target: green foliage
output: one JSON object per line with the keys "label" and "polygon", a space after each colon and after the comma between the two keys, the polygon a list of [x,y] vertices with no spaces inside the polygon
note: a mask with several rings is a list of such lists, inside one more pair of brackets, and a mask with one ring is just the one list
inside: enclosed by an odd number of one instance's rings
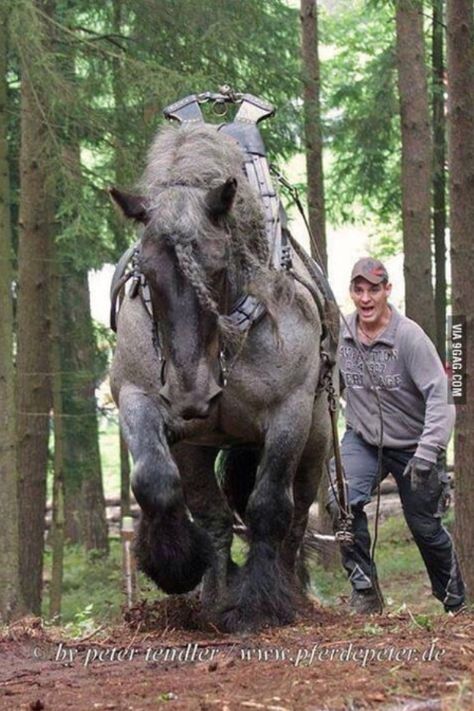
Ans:
{"label": "green foliage", "polygon": [[[429,593],[428,578],[419,552],[410,534],[402,515],[400,514],[386,518],[380,525],[375,556],[381,588],[389,611],[407,607],[417,614],[429,615],[442,612],[441,606]],[[335,571],[326,571],[317,562],[311,561],[310,566],[311,586],[314,593],[323,603],[332,605],[340,604],[340,596],[348,598],[352,589],[342,568]]]}
{"label": "green foliage", "polygon": [[430,632],[433,631],[433,624],[431,619],[429,615],[424,614],[420,613],[420,614],[413,615],[412,622],[414,626],[423,628]]}
{"label": "green foliage", "polygon": [[114,414],[110,414],[109,416],[100,418],[99,423],[100,427],[99,436],[101,459],[101,465],[106,496],[120,496],[120,465],[119,442],[119,432],[118,415]]}
{"label": "green foliage", "polygon": [[378,636],[384,634],[384,629],[379,625],[375,623],[367,622],[364,626],[362,631],[365,635],[370,636]]}
{"label": "green foliage", "polygon": [[400,176],[399,170],[400,136],[394,43],[395,39],[393,10],[387,2],[377,7],[360,0],[346,4],[336,13],[323,16],[321,40],[327,47],[328,57],[322,65],[323,110],[326,142],[330,155],[326,194],[328,215],[333,222],[345,222],[377,216],[377,220],[384,226],[384,236],[378,248],[386,257],[394,248],[393,240],[389,238],[394,228],[398,230],[401,211]]}
{"label": "green foliage", "polygon": [[[161,113],[164,106],[188,94],[217,89],[227,82],[237,90],[260,94],[278,107],[277,115],[264,130],[269,151],[275,156],[289,156],[295,149],[300,130],[299,83],[298,14],[282,0],[207,0],[197,4],[194,0],[180,0],[178,13],[175,0],[117,0],[111,3],[57,1],[49,15],[44,5],[33,0],[18,0],[13,6],[10,19],[11,49],[10,63],[17,79],[11,82],[12,100],[18,97],[20,68],[31,81],[50,139],[50,161],[51,188],[57,195],[57,237],[61,258],[72,263],[76,269],[99,268],[106,261],[115,261],[131,239],[130,228],[117,221],[105,189],[111,182],[131,187],[141,175],[147,147],[152,136],[163,121]],[[14,175],[13,192],[18,191],[18,179]],[[11,128],[18,134],[19,122],[14,122]]]}
{"label": "green foliage", "polygon": [[[80,638],[94,631],[98,626],[115,623],[120,620],[124,596],[122,591],[121,542],[113,538],[110,543],[110,556],[106,559],[88,554],[79,546],[66,546],[63,597],[62,622],[71,634]],[[431,630],[431,614],[441,611],[440,605],[425,591],[426,577],[421,557],[409,535],[402,515],[387,518],[381,525],[379,543],[376,554],[380,580],[389,610],[408,609],[412,612],[415,625]],[[340,596],[349,596],[350,587],[342,568],[335,571],[327,571],[312,561],[310,567],[312,590],[323,604],[340,605]],[[161,596],[154,585],[140,575],[139,584],[142,597],[152,602]],[[232,551],[233,557],[239,565],[243,563],[246,547],[239,539],[235,539]],[[382,633],[379,624],[368,622],[363,631],[368,636],[376,636]],[[50,553],[46,551],[45,569],[50,569]],[[45,612],[47,607],[47,590],[45,596]]]}
{"label": "green foliage", "polygon": [[105,377],[111,362],[111,360],[116,341],[116,337],[115,333],[111,331],[109,327],[96,321],[92,322],[94,333],[94,342],[96,345],[94,362],[94,368],[96,384],[99,385]]}
{"label": "green foliage", "polygon": [[[62,621],[70,632],[78,637],[88,633],[100,624],[108,624],[118,621],[120,614],[120,608],[124,601],[121,585],[121,546],[119,541],[112,540],[110,544],[110,555],[106,558],[85,552],[81,546],[65,546],[63,591],[62,602]],[[45,570],[50,568],[51,551],[46,549]],[[48,594],[46,589],[43,602],[46,612],[48,601]]]}

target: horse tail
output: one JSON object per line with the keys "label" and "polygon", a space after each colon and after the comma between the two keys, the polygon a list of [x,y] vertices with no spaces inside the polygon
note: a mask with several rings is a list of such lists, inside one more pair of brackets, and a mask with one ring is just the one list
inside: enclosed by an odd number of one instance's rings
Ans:
{"label": "horse tail", "polygon": [[248,501],[255,484],[257,470],[261,455],[261,449],[254,447],[235,447],[222,451],[217,462],[217,476],[230,507],[234,511],[245,521],[245,513]]}

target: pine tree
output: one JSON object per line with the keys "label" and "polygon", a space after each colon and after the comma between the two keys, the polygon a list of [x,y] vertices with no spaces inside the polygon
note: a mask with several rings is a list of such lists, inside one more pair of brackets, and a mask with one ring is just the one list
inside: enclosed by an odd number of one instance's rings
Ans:
{"label": "pine tree", "polygon": [[22,609],[21,599],[18,546],[19,542],[18,521],[17,475],[15,449],[15,418],[13,353],[12,256],[10,206],[10,184],[7,151],[8,142],[7,131],[7,16],[8,6],[5,4],[0,7],[0,404],[0,480],[2,493],[0,499],[0,518],[2,522],[2,544],[0,548],[0,620],[7,621]]}
{"label": "pine tree", "polygon": [[309,224],[317,247],[312,246],[313,257],[322,263],[323,268],[327,268],[327,257],[324,194],[322,149],[322,137],[320,107],[320,74],[318,48],[318,10],[316,0],[301,0],[300,15],[302,30],[301,50],[303,83],[305,154],[307,178],[308,204]]}
{"label": "pine tree", "polygon": [[444,69],[444,0],[433,0],[432,51],[433,94],[432,101],[433,141],[434,156],[433,179],[433,226],[435,265],[435,299],[436,341],[437,349],[443,363],[446,359],[446,244],[445,240],[446,226],[446,138]]}
{"label": "pine tree", "polygon": [[474,528],[472,524],[474,513],[474,482],[472,474],[474,431],[474,320],[474,290],[472,286],[472,275],[474,271],[474,61],[473,53],[474,31],[473,7],[471,0],[447,0],[447,46],[449,119],[448,123],[450,216],[453,314],[466,316],[467,339],[463,344],[465,349],[464,357],[467,368],[466,387],[466,405],[458,405],[455,439],[455,501],[456,507],[455,540],[470,600],[474,600]]}
{"label": "pine tree", "polygon": [[[37,57],[21,36],[25,28],[17,25],[15,29],[17,45],[21,59],[21,142],[20,165],[20,197],[18,267],[19,292],[17,311],[17,453],[19,480],[20,568],[23,597],[28,610],[40,614],[41,600],[46,496],[46,474],[48,454],[49,414],[51,403],[49,344],[49,312],[50,248],[54,215],[54,178],[50,164],[52,148],[48,112],[47,91],[42,91],[35,79]],[[38,25],[34,47],[48,50],[49,38]],[[36,0],[26,11],[52,12],[52,4]]]}
{"label": "pine tree", "polygon": [[405,287],[405,313],[419,323],[432,340],[436,339],[433,289],[431,279],[431,210],[432,152],[427,81],[424,51],[422,0],[397,0],[396,13],[398,79],[399,88],[402,144],[402,167],[401,176]]}

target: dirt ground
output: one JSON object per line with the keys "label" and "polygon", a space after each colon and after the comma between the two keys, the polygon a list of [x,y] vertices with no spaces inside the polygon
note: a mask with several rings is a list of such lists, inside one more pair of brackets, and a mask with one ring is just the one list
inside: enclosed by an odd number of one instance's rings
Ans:
{"label": "dirt ground", "polygon": [[386,711],[421,711],[474,709],[474,615],[468,613],[456,616],[414,616],[409,613],[364,617],[314,605],[292,626],[249,635],[225,635],[199,620],[199,615],[192,602],[169,598],[152,606],[143,604],[128,614],[122,626],[111,629],[101,629],[81,640],[68,640],[59,628],[44,628],[39,619],[24,619],[5,629],[0,639],[0,709],[54,710],[71,709],[78,711],[100,709],[135,710],[160,708],[233,711],[243,709],[336,711],[374,708]]}

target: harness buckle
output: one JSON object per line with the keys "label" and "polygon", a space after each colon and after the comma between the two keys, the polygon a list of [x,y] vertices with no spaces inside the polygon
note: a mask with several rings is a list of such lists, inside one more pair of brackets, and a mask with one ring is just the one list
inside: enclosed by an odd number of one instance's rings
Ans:
{"label": "harness buckle", "polygon": [[291,248],[289,244],[285,245],[282,245],[281,252],[281,268],[288,271],[293,267],[291,255]]}
{"label": "harness buckle", "polygon": [[218,358],[219,365],[221,374],[222,384],[223,388],[227,386],[228,379],[229,369],[226,363],[225,353],[224,350],[220,350]]}
{"label": "harness buckle", "polygon": [[136,274],[135,273],[132,277],[131,282],[129,293],[130,298],[134,298],[137,296],[140,284],[140,276]]}

